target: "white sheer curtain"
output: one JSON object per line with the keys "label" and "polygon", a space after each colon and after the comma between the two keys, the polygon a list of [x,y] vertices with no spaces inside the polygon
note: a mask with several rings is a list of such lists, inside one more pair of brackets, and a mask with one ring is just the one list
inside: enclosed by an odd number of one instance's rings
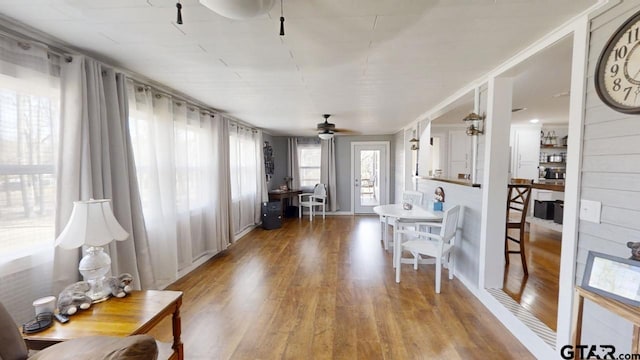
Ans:
{"label": "white sheer curtain", "polygon": [[0,36],[0,243],[0,300],[9,310],[16,321],[21,323],[33,318],[32,300],[52,293],[52,262],[54,250],[55,209],[56,187],[55,163],[57,140],[56,130],[59,118],[59,57],[48,54],[45,46],[23,43]]}
{"label": "white sheer curtain", "polygon": [[[155,288],[156,284],[153,276],[150,256],[138,189],[128,129],[128,110],[124,75],[116,72],[112,69],[84,56],[74,56],[72,61],[63,64],[61,74],[63,99],[61,109],[61,116],[56,219],[56,233],[62,232],[76,200],[111,198],[114,215],[130,236],[126,241],[112,242],[108,247],[112,262],[111,269],[114,275],[124,272],[133,274],[135,288]],[[80,251],[56,248],[54,263],[54,274],[57,291],[77,280]]]}
{"label": "white sheer curtain", "polygon": [[172,98],[143,85],[135,84],[132,80],[128,81],[131,124],[130,130],[133,142],[144,215],[150,243],[154,272],[161,286],[167,285],[175,280],[181,270],[187,269],[203,257],[224,250],[230,242],[230,233],[228,198],[228,183],[218,172],[224,165],[224,143],[221,119],[194,106]]}
{"label": "white sheer curtain", "polygon": [[260,222],[260,203],[267,198],[262,155],[262,136],[258,130],[246,127],[227,119],[229,139],[230,177],[231,182],[232,214],[235,235]]}
{"label": "white sheer curtain", "polygon": [[327,185],[328,199],[328,211],[336,211],[339,209],[339,205],[337,201],[336,172],[335,151],[335,139],[333,138],[327,140],[321,140],[321,182]]}

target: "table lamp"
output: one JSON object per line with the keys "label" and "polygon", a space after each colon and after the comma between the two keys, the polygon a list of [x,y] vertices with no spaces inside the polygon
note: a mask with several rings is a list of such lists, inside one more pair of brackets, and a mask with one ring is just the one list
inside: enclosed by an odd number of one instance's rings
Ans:
{"label": "table lamp", "polygon": [[103,281],[110,270],[111,260],[108,254],[104,252],[103,246],[114,240],[121,241],[127,239],[129,235],[120,225],[113,214],[110,204],[110,199],[94,200],[85,201],[75,201],[69,221],[56,240],[55,245],[65,249],[72,249],[87,245],[86,254],[79,263],[79,271],[91,286],[87,294],[95,303],[104,300],[109,297],[109,290],[104,287]]}

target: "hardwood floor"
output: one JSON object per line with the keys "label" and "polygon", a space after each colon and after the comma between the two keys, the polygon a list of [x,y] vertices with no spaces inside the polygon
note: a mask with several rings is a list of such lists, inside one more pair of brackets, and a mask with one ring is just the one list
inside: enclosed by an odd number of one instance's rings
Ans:
{"label": "hardwood floor", "polygon": [[[268,230],[256,229],[230,248],[172,285],[168,289],[185,291],[182,312],[182,335],[186,359],[503,359],[533,359],[531,355],[457,279],[450,281],[444,269],[441,295],[434,294],[434,265],[423,265],[415,272],[410,265],[404,265],[401,284],[395,283],[391,254],[382,249],[378,217],[364,216],[336,216],[325,219],[317,218],[311,223],[306,219],[288,219],[282,229]],[[170,324],[163,324],[150,333],[164,341],[171,339]]]}
{"label": "hardwood floor", "polygon": [[[524,275],[519,255],[511,255],[510,264],[505,270],[503,289],[509,296],[529,311],[552,330],[557,331],[557,313],[559,286],[558,287],[560,265],[561,233],[533,224],[530,227],[530,232],[525,234],[525,249],[529,273],[528,277]],[[517,245],[510,242],[510,248],[516,249]]]}

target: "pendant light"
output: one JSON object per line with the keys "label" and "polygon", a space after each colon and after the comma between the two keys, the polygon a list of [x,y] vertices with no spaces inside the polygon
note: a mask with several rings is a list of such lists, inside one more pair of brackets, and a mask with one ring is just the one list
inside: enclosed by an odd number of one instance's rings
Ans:
{"label": "pendant light", "polygon": [[281,4],[281,9],[280,26],[280,31],[279,35],[282,36],[284,36],[285,35],[284,24],[285,19],[283,13],[283,0],[280,0]]}
{"label": "pendant light", "polygon": [[177,19],[176,23],[181,25],[182,23],[183,25],[182,14],[182,6],[179,0],[176,4],[177,10]]}

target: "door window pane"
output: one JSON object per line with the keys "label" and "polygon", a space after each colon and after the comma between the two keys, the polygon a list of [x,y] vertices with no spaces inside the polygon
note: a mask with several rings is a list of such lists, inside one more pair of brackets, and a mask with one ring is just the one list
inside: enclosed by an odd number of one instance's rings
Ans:
{"label": "door window pane", "polygon": [[380,180],[379,182],[380,174],[380,150],[362,150],[360,153],[360,204],[363,206],[375,206],[380,205]]}

